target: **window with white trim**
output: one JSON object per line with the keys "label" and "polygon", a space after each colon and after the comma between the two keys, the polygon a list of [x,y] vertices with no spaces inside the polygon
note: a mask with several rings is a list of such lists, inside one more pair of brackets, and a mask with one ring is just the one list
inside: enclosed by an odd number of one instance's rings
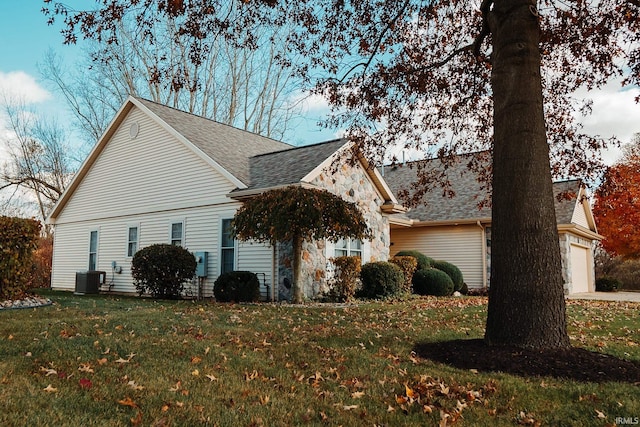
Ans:
{"label": "window with white trim", "polygon": [[172,222],[170,230],[170,242],[172,245],[183,246],[183,237],[184,231],[183,222],[182,221],[178,222]]}
{"label": "window with white trim", "polygon": [[138,226],[129,226],[128,229],[127,253],[127,257],[133,257],[137,251],[138,247]]}
{"label": "window with white trim", "polygon": [[221,274],[235,270],[235,240],[232,232],[231,219],[222,219],[221,224],[220,254],[221,263],[220,270]]}
{"label": "window with white trim", "polygon": [[92,271],[97,269],[97,261],[98,239],[98,232],[99,231],[95,230],[90,231],[89,254],[89,261],[88,270]]}
{"label": "window with white trim", "polygon": [[364,244],[362,240],[356,239],[349,238],[338,240],[335,244],[335,248],[334,253],[336,257],[343,256],[357,256],[363,259],[363,248]]}

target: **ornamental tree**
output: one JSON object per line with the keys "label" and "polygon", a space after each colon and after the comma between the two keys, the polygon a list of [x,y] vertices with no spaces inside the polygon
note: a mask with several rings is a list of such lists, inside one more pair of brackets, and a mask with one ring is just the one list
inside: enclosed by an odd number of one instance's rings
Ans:
{"label": "ornamental tree", "polygon": [[370,237],[370,231],[357,205],[325,190],[306,188],[299,186],[291,186],[265,192],[245,201],[234,217],[232,224],[235,236],[241,240],[252,240],[273,245],[279,242],[293,242],[293,303],[302,303],[304,298],[301,282],[302,242],[306,241],[326,239],[334,241],[349,237],[359,239]]}
{"label": "ornamental tree", "polygon": [[[389,146],[415,149],[427,156],[436,153],[445,165],[456,158],[450,154],[491,148],[494,156],[491,170],[481,170],[485,182],[492,185],[492,260],[491,285],[485,341],[491,345],[512,345],[537,348],[561,348],[569,346],[552,182],[552,176],[571,175],[587,179],[602,171],[597,151],[608,141],[584,134],[575,117],[590,111],[590,102],[576,99],[576,90],[598,88],[614,78],[628,85],[640,84],[640,3],[636,0],[565,1],[551,0],[481,0],[471,1],[393,0],[300,0],[293,2],[251,0],[230,2],[240,12],[232,21],[219,14],[230,1],[187,2],[183,0],[99,0],[95,11],[73,12],[58,4],[47,12],[65,15],[67,41],[73,42],[79,36],[114,40],[117,24],[127,14],[139,17],[140,32],[153,32],[152,25],[143,19],[149,7],[174,17],[184,32],[216,32],[243,45],[254,43],[253,30],[262,25],[294,24],[285,46],[303,55],[296,64],[297,70],[335,108],[326,125],[346,129],[346,137],[355,142],[361,151],[377,162]],[[404,197],[416,203],[433,184],[448,187],[444,175],[422,171],[419,182],[411,184]],[[196,48],[194,58],[207,53]],[[479,164],[467,165],[477,171]]]}
{"label": "ornamental tree", "polygon": [[635,141],[625,151],[625,155],[619,163],[610,167],[606,172],[602,183],[596,192],[593,211],[599,231],[605,238],[602,242],[603,248],[612,255],[630,259],[640,259],[640,234],[638,230],[640,226],[640,134],[636,134]]}

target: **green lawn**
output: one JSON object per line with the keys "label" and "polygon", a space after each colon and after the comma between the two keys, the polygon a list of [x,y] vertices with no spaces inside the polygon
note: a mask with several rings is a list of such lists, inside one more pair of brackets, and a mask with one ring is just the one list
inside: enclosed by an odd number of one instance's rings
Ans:
{"label": "green lawn", "polygon": [[[416,343],[482,337],[486,313],[486,298],[416,298],[405,302],[364,304],[342,308],[330,306],[236,305],[97,296],[78,297],[68,293],[44,292],[55,304],[44,308],[0,311],[0,426],[171,425],[175,426],[208,425],[230,426],[349,425],[438,425],[442,420],[468,426],[525,425],[612,426],[618,417],[640,418],[640,386],[627,383],[583,383],[553,378],[527,377],[462,370],[419,358],[412,350]],[[570,333],[573,345],[640,362],[640,305],[583,301],[568,303]]]}

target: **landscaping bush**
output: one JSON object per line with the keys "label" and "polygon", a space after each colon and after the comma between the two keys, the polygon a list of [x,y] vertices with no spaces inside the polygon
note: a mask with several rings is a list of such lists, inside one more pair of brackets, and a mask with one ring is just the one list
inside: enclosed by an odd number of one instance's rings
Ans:
{"label": "landscaping bush", "polygon": [[458,291],[463,295],[467,295],[469,294],[469,290],[468,286],[464,281],[463,284],[460,290]]}
{"label": "landscaping bush", "polygon": [[390,262],[373,262],[363,265],[360,276],[362,281],[362,288],[358,295],[365,298],[381,298],[397,296],[402,293],[404,280],[404,275],[400,267]]}
{"label": "landscaping bush", "polygon": [[412,256],[395,256],[389,261],[400,267],[403,272],[404,277],[403,292],[412,293],[412,279],[413,275],[417,268],[417,259]]}
{"label": "landscaping bush", "polygon": [[410,256],[415,258],[417,262],[417,270],[421,270],[430,268],[433,260],[422,253],[416,250],[405,250],[399,252],[395,254],[396,257],[401,256]]}
{"label": "landscaping bush", "polygon": [[254,302],[260,300],[260,284],[256,274],[249,271],[231,271],[220,275],[215,281],[213,290],[216,301],[223,302]]}
{"label": "landscaping bush", "polygon": [[595,290],[598,292],[613,292],[618,290],[621,286],[621,282],[616,279],[607,277],[603,277],[597,279],[595,283]]}
{"label": "landscaping bush", "polygon": [[29,280],[31,272],[33,251],[37,248],[41,225],[37,220],[0,216],[0,299],[13,299],[22,297],[29,286]]}
{"label": "landscaping bush", "polygon": [[356,256],[342,256],[330,259],[335,267],[335,276],[331,283],[331,287],[328,296],[331,301],[338,302],[346,302],[352,299],[355,294],[361,270],[361,258]]}
{"label": "landscaping bush", "polygon": [[413,287],[414,293],[422,295],[447,296],[453,293],[454,284],[449,275],[442,271],[434,268],[419,270],[413,275]]}
{"label": "landscaping bush", "polygon": [[460,269],[455,265],[451,263],[441,260],[437,260],[432,263],[432,267],[442,271],[446,273],[451,279],[454,285],[453,291],[459,291],[462,287],[464,282],[463,275]]}
{"label": "landscaping bush", "polygon": [[164,244],[156,244],[141,249],[135,253],[132,262],[132,274],[137,292],[141,295],[147,293],[157,298],[175,299],[180,297],[184,287],[185,282],[192,279],[195,273],[196,265],[195,257],[188,250],[176,245]]}
{"label": "landscaping bush", "polygon": [[49,288],[51,283],[52,260],[53,248],[53,236],[47,236],[38,238],[37,249],[33,252],[32,263],[28,280],[28,289],[43,288]]}

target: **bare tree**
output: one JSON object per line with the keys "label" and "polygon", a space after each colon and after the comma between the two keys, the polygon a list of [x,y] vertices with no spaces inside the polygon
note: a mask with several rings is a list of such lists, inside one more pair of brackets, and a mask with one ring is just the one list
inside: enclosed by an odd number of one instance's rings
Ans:
{"label": "bare tree", "polygon": [[[141,31],[135,19],[124,19],[117,23],[113,36],[107,41],[103,39],[85,41],[85,61],[77,67],[75,73],[67,70],[53,52],[48,53],[40,67],[43,78],[51,83],[65,98],[77,121],[77,125],[86,141],[95,141],[101,136],[112,117],[128,95],[139,96],[256,133],[282,140],[298,108],[291,100],[300,87],[291,72],[290,61],[284,57],[284,41],[287,35],[287,27],[265,27],[256,29],[252,42],[247,44],[217,32],[186,34],[181,30],[181,22],[177,18],[157,13],[149,17],[155,25],[147,31]],[[226,18],[239,12],[230,5],[228,10],[220,11]]]}
{"label": "bare tree", "polygon": [[48,211],[58,200],[72,177],[75,163],[71,156],[71,151],[66,143],[67,137],[66,133],[59,123],[42,119],[35,111],[27,106],[25,102],[13,100],[5,97],[3,101],[3,112],[8,124],[9,133],[0,140],[8,154],[8,159],[0,168],[0,190],[10,191],[5,204],[13,201],[22,206],[29,203],[34,205],[38,216],[41,220],[45,219]]}

